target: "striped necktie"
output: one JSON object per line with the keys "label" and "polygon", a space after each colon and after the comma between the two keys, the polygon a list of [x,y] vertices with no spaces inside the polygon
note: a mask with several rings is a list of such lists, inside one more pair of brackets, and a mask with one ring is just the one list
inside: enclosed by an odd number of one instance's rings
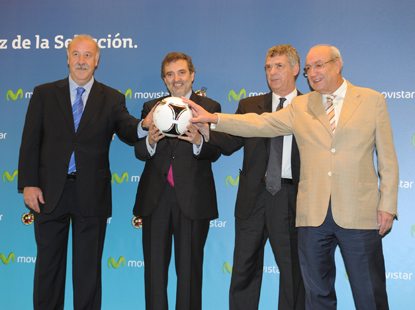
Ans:
{"label": "striped necktie", "polygon": [[[85,91],[85,89],[81,87],[76,88],[77,92],[76,98],[72,106],[73,115],[75,131],[76,132],[78,128],[82,115],[84,108],[83,99],[82,101],[82,96]],[[75,157],[75,153],[73,152],[71,156],[68,171],[68,175],[76,170]]]}
{"label": "striped necktie", "polygon": [[327,98],[326,110],[333,134],[335,133],[336,125],[335,115],[335,111],[333,101],[333,99],[337,96],[333,95],[328,95]]}

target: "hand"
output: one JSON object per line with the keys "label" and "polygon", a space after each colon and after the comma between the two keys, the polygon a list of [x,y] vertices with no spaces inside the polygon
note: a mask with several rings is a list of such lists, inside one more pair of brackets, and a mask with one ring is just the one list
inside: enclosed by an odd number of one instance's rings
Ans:
{"label": "hand", "polygon": [[155,143],[156,143],[166,136],[154,125],[154,122],[151,122],[149,128],[149,133],[148,137],[150,146],[153,148]]}
{"label": "hand", "polygon": [[385,233],[391,229],[393,223],[394,215],[390,213],[383,211],[378,210],[378,214],[377,218],[379,227],[380,225],[379,234],[383,236]]}
{"label": "hand", "polygon": [[187,126],[187,130],[184,131],[184,136],[179,136],[178,139],[184,140],[194,144],[198,147],[199,147],[202,142],[202,137],[198,130],[194,124],[190,124]]}
{"label": "hand", "polygon": [[39,202],[43,204],[45,203],[45,202],[43,198],[43,194],[40,188],[36,187],[25,187],[23,190],[24,201],[27,206],[34,211],[38,213],[40,213],[40,211]]}
{"label": "hand", "polygon": [[210,137],[209,123],[197,123],[193,125],[197,128],[197,129],[204,137],[206,142],[209,141]]}
{"label": "hand", "polygon": [[147,128],[150,128],[150,126],[153,120],[153,113],[155,109],[158,105],[158,102],[157,104],[153,106],[153,107],[147,115],[145,119],[143,120],[142,125]]}
{"label": "hand", "polygon": [[208,112],[200,106],[185,97],[181,97],[182,101],[187,104],[189,105],[192,110],[193,114],[193,119],[192,117],[189,121],[192,123],[210,123],[217,124],[218,122],[218,115],[214,114]]}

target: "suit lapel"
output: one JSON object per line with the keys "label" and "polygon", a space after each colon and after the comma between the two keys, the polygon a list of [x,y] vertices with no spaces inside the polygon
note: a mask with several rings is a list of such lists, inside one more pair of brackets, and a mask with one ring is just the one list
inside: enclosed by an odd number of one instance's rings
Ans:
{"label": "suit lapel", "polygon": [[56,84],[55,94],[57,101],[57,102],[61,108],[65,119],[72,133],[75,134],[74,123],[71,101],[70,97],[69,82],[68,78],[67,78],[60,81]]}
{"label": "suit lapel", "polygon": [[309,97],[308,106],[310,110],[317,118],[331,135],[333,135],[333,133],[330,125],[329,120],[324,107],[322,100],[322,96],[320,93],[316,92],[312,92]]}
{"label": "suit lapel", "polygon": [[98,107],[103,103],[103,101],[104,95],[101,87],[99,83],[95,80],[91,89],[91,91],[88,97],[86,105],[80,121],[78,129],[76,133],[77,134],[79,134],[86,126],[86,125],[93,115]]}
{"label": "suit lapel", "polygon": [[352,84],[348,83],[346,94],[343,103],[338,123],[336,127],[336,134],[335,136],[339,133],[347,122],[351,117],[361,102],[360,95],[360,94],[356,92],[354,87]]}

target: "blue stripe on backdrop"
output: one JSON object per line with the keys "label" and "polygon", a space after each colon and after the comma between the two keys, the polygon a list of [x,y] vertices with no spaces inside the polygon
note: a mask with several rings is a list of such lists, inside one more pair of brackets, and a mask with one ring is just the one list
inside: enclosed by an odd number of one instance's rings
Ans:
{"label": "blue stripe on backdrop", "polygon": [[[291,44],[299,51],[302,67],[309,48],[320,43],[330,43],[340,48],[344,62],[343,76],[355,85],[372,88],[382,93],[387,99],[400,167],[399,220],[394,223],[393,231],[384,240],[388,291],[391,309],[414,309],[415,226],[413,203],[415,129],[413,125],[415,87],[413,30],[415,26],[413,1],[355,1],[340,2],[317,0],[273,1],[218,1],[185,0],[177,1],[77,1],[64,2],[47,0],[40,2],[25,1],[1,3],[0,20],[0,166],[0,198],[0,309],[31,309],[33,275],[36,250],[32,225],[24,226],[20,218],[25,211],[22,195],[17,192],[17,160],[25,114],[34,86],[68,76],[64,43],[75,34],[89,33],[99,40],[102,57],[94,78],[127,94],[127,106],[132,114],[139,118],[144,101],[167,93],[160,75],[161,61],[168,52],[179,51],[191,55],[197,70],[194,85],[195,90],[206,87],[208,96],[221,103],[224,112],[235,113],[238,98],[268,92],[263,66],[268,47],[280,44]],[[113,186],[113,215],[109,222],[103,258],[103,309],[144,309],[144,272],[140,230],[131,225],[133,204],[138,181],[144,165],[135,159],[132,148],[114,138],[110,154],[112,173],[117,174]],[[234,220],[233,212],[237,188],[237,178],[242,161],[242,153],[238,152],[230,157],[223,156],[213,165],[218,195],[220,217],[212,223],[205,251],[203,303],[205,309],[227,309],[231,267],[233,258]],[[260,309],[276,309],[279,275],[271,250],[267,245]],[[340,252],[336,252],[338,274],[336,284],[340,310],[348,310],[354,307]],[[175,273],[172,267],[169,276],[169,301],[172,306],[175,300]],[[299,75],[296,87],[303,93],[310,91],[306,79]],[[71,276],[67,280],[66,308],[72,308]]]}

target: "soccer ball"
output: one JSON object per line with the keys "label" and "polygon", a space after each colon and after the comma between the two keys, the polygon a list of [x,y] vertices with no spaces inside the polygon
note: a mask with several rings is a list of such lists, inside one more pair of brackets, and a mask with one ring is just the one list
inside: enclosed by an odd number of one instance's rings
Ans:
{"label": "soccer ball", "polygon": [[186,129],[186,126],[190,124],[189,119],[193,116],[192,112],[190,108],[187,104],[183,103],[182,99],[175,97],[168,97],[160,101],[153,113],[153,120],[155,125],[165,136],[172,137],[176,137],[183,134]]}

